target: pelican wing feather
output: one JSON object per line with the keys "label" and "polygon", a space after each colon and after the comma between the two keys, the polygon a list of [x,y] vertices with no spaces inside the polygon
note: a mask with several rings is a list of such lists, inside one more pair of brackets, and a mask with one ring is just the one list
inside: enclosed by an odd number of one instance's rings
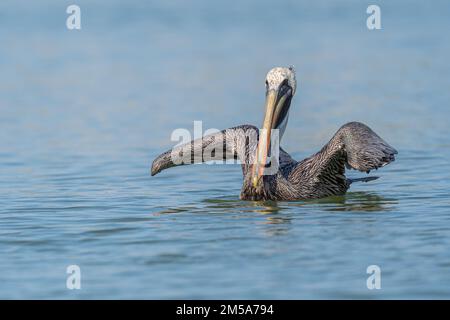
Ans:
{"label": "pelican wing feather", "polygon": [[345,177],[345,168],[353,169],[368,173],[372,170],[380,168],[394,161],[397,151],[381,138],[371,129],[367,125],[357,122],[350,122],[341,127],[327,144],[316,154],[300,162],[291,172],[289,177],[291,181],[302,181],[300,188],[302,197],[306,198],[311,197],[317,198],[335,194],[344,194],[348,188],[351,181]]}

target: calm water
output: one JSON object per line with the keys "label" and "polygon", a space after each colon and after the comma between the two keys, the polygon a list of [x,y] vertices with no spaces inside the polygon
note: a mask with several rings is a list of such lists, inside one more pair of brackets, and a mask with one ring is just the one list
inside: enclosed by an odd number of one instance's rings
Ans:
{"label": "calm water", "polygon": [[[354,298],[450,298],[450,68],[449,1],[418,2],[408,1],[377,1],[382,11],[382,31],[369,31],[365,26],[367,2],[349,1],[342,4],[263,1],[253,1],[233,5],[226,1],[163,1],[145,4],[140,1],[76,1],[82,11],[82,31],[68,31],[65,27],[67,1],[0,2],[0,287],[0,298]],[[149,174],[152,159],[173,145],[169,135],[175,128],[192,128],[194,120],[203,120],[204,129],[262,122],[265,74],[272,66],[293,64],[296,68],[299,85],[282,145],[297,158],[308,156],[324,145],[341,124],[352,120],[363,121],[399,150],[398,161],[376,173],[382,178],[371,183],[355,185],[346,196],[306,202],[245,202],[238,199],[242,176],[238,166],[197,165],[169,170],[153,178]],[[66,290],[67,265],[80,265],[82,276],[82,290]],[[366,289],[366,267],[377,264],[382,270],[382,290]]]}

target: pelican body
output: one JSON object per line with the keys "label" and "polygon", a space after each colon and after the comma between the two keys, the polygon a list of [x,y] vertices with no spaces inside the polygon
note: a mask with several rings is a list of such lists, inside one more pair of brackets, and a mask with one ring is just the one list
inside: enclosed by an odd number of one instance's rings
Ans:
{"label": "pelican body", "polygon": [[353,169],[368,173],[372,170],[382,167],[395,160],[396,150],[387,143],[366,125],[358,122],[351,122],[343,125],[319,152],[301,161],[296,161],[273,140],[273,130],[278,133],[277,137],[281,140],[287,125],[290,105],[297,88],[295,73],[292,67],[288,68],[277,67],[269,71],[266,77],[266,93],[265,114],[261,131],[253,125],[242,125],[218,132],[176,147],[158,156],[153,162],[151,170],[152,176],[168,168],[175,166],[220,159],[239,159],[242,167],[243,183],[240,196],[241,200],[289,200],[312,199],[345,194],[353,182],[360,181],[367,182],[378,177],[368,177],[357,179],[350,179],[345,176],[345,168]]}

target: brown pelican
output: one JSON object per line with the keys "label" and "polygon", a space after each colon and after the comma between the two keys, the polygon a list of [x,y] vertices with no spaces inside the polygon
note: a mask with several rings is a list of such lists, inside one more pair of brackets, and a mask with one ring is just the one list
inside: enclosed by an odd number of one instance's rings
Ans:
{"label": "brown pelican", "polygon": [[384,166],[395,160],[396,150],[387,143],[366,125],[358,122],[350,122],[341,127],[326,145],[318,152],[310,157],[298,162],[277,145],[274,152],[273,132],[278,131],[278,137],[281,138],[286,128],[291,100],[295,93],[297,85],[293,68],[278,67],[269,71],[266,77],[266,93],[265,114],[262,131],[251,125],[243,125],[227,129],[178,146],[160,155],[152,162],[151,175],[155,175],[163,170],[177,165],[221,159],[240,159],[243,175],[243,183],[240,198],[244,200],[292,200],[318,198],[345,194],[352,182],[373,180],[378,177],[368,177],[357,179],[345,178],[345,169],[355,169],[366,173]]}

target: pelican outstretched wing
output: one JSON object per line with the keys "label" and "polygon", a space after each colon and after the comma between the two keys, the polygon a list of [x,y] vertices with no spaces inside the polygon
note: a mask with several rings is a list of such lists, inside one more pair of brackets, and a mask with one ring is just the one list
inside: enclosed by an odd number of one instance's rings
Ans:
{"label": "pelican outstretched wing", "polygon": [[153,161],[151,171],[152,176],[157,174],[163,170],[171,167],[215,160],[239,159],[244,166],[249,163],[250,159],[249,155],[255,153],[256,147],[258,140],[258,130],[255,126],[249,125],[242,125],[232,128],[226,129],[216,133],[208,135],[190,142],[179,145],[161,154]]}
{"label": "pelican outstretched wing", "polygon": [[315,197],[346,192],[349,183],[345,176],[345,167],[369,173],[372,169],[377,169],[386,165],[395,160],[395,155],[398,152],[367,126],[358,122],[350,122],[341,127],[329,142],[323,147],[321,151],[299,163],[296,168],[290,174],[298,177],[292,177],[302,180],[304,185],[304,189],[313,192]]}

